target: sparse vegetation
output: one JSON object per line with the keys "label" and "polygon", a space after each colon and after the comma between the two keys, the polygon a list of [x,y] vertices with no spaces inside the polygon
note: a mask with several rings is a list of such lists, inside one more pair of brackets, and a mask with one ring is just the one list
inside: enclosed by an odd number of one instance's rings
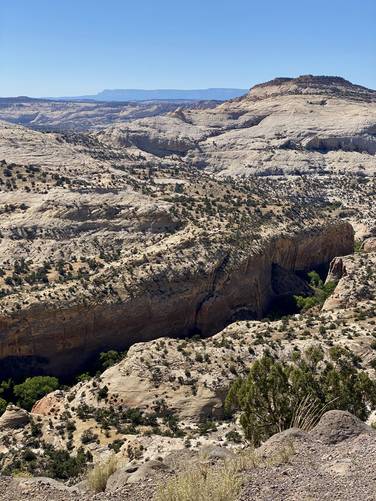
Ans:
{"label": "sparse vegetation", "polygon": [[57,378],[49,376],[34,376],[36,377],[27,378],[23,383],[14,386],[14,394],[17,399],[17,403],[22,407],[30,411],[34,403],[45,395],[59,388],[59,382]]}
{"label": "sparse vegetation", "polygon": [[371,410],[376,404],[376,381],[370,379],[366,373],[357,369],[354,365],[351,353],[345,350],[336,356],[334,362],[325,361],[322,366],[312,365],[303,359],[294,364],[281,362],[266,354],[252,365],[247,378],[237,380],[230,389],[226,399],[226,410],[230,413],[237,410],[241,411],[240,421],[244,431],[246,439],[256,446],[263,440],[278,432],[291,427],[297,418],[297,413],[303,412],[305,416],[299,416],[307,424],[314,425],[321,415],[320,409],[325,410],[332,408],[347,410],[362,419],[366,419]]}
{"label": "sparse vegetation", "polygon": [[113,455],[105,462],[96,464],[89,472],[87,478],[88,483],[91,489],[95,492],[101,492],[105,491],[107,483],[108,478],[116,471],[118,466],[117,460]]}
{"label": "sparse vegetation", "polygon": [[261,459],[254,451],[249,449],[237,454],[233,459],[226,459],[223,464],[214,466],[207,462],[197,462],[187,466],[186,471],[173,477],[160,487],[154,501],[235,501],[237,498],[245,479],[244,472],[252,468],[265,467],[282,464],[288,462],[295,451],[292,445],[283,446],[272,455],[266,459]]}
{"label": "sparse vegetation", "polygon": [[308,273],[309,282],[314,292],[312,296],[294,296],[295,301],[297,306],[299,310],[305,311],[315,306],[321,306],[326,300],[333,292],[336,286],[336,282],[330,282],[324,283],[318,273],[314,271]]}

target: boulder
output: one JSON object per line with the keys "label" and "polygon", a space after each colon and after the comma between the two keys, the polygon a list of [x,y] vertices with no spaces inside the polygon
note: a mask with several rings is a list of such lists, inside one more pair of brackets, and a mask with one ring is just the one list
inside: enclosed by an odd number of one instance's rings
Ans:
{"label": "boulder", "polygon": [[280,453],[283,449],[288,448],[294,448],[294,450],[300,446],[305,444],[310,441],[309,434],[297,428],[290,428],[272,436],[261,445],[257,450],[257,454],[261,457],[266,459],[271,458],[276,455]]}
{"label": "boulder", "polygon": [[7,429],[13,429],[20,428],[27,424],[30,420],[28,412],[14,405],[9,404],[6,409],[4,413],[0,418],[0,430]]}
{"label": "boulder", "polygon": [[201,448],[200,452],[209,460],[228,459],[234,457],[234,453],[225,447],[217,446],[206,446]]}
{"label": "boulder", "polygon": [[154,474],[159,471],[166,471],[170,469],[165,463],[156,460],[152,460],[139,465],[130,464],[125,467],[118,470],[113,474],[109,478],[107,482],[106,491],[112,492],[124,487],[125,484],[130,483],[135,483],[141,480],[148,478]]}
{"label": "boulder", "polygon": [[362,245],[362,249],[363,251],[368,253],[372,252],[376,252],[376,237],[370,237],[365,240]]}
{"label": "boulder", "polygon": [[63,483],[52,478],[46,477],[33,477],[31,478],[20,478],[15,480],[21,488],[26,489],[30,487],[31,489],[35,486],[47,486],[56,490],[61,491],[68,493],[79,493],[79,489],[75,486],[68,486]]}
{"label": "boulder", "polygon": [[342,441],[356,437],[362,434],[376,434],[375,430],[347,411],[333,410],[325,413],[316,426],[310,433],[311,436],[316,438],[326,444],[336,444]]}
{"label": "boulder", "polygon": [[61,390],[57,390],[46,395],[35,403],[31,411],[32,414],[48,415],[54,407],[59,407],[59,405],[63,403],[64,396],[64,392]]}
{"label": "boulder", "polygon": [[159,471],[166,471],[170,468],[164,463],[160,461],[155,460],[151,460],[143,464],[138,468],[136,472],[133,473],[129,476],[128,483],[134,483],[144,479],[148,478],[154,474]]}
{"label": "boulder", "polygon": [[117,490],[123,487],[127,482],[130,475],[130,474],[127,470],[127,468],[123,468],[119,469],[110,476],[107,481],[106,487],[106,491],[112,492]]}

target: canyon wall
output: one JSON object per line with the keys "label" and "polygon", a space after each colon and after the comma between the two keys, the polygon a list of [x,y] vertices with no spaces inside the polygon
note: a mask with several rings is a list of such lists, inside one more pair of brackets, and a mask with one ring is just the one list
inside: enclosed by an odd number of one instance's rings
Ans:
{"label": "canyon wall", "polygon": [[196,333],[206,336],[217,332],[230,322],[239,318],[262,318],[275,294],[272,287],[272,274],[273,264],[290,271],[306,271],[330,262],[334,257],[352,253],[354,242],[354,233],[350,224],[343,222],[325,227],[319,230],[306,230],[297,235],[270,239],[259,252],[252,254],[245,260],[232,267],[227,265],[227,255],[221,263],[215,263],[210,274],[204,278],[194,277],[188,281],[169,283],[168,292],[157,294],[151,293],[117,304],[100,304],[59,309],[43,304],[22,310],[11,317],[0,317],[0,376],[18,376],[39,373],[53,374],[59,376],[69,376],[84,368],[90,359],[99,352],[110,348],[122,350],[137,342],[147,341],[163,336],[183,337]]}

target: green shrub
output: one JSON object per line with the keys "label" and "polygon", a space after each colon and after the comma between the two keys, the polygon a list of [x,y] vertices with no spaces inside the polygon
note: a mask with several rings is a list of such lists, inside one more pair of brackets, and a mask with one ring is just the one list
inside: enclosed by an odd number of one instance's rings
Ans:
{"label": "green shrub", "polygon": [[312,271],[307,274],[309,279],[309,282],[312,287],[316,287],[320,288],[324,285],[323,284],[322,280],[319,274],[315,271]]}
{"label": "green shrub", "polygon": [[99,359],[101,367],[102,372],[103,371],[116,364],[120,362],[122,359],[124,355],[123,353],[115,351],[116,350],[111,350],[109,351],[100,353]]}
{"label": "green shrub", "polygon": [[310,281],[311,286],[314,288],[314,295],[305,297],[306,296],[299,296],[297,295],[293,296],[297,306],[299,310],[307,310],[317,305],[322,306],[326,300],[333,292],[336,286],[336,282],[328,282],[324,284],[319,276],[316,272],[310,272],[308,275],[314,274]]}
{"label": "green shrub", "polygon": [[45,457],[47,462],[46,467],[46,475],[53,478],[57,478],[61,480],[67,480],[78,476],[86,469],[88,461],[92,460],[91,452],[85,453],[82,448],[79,449],[76,456],[71,456],[68,451],[61,449],[54,449],[51,445],[45,449]]}
{"label": "green shrub", "polygon": [[241,443],[242,441],[242,439],[241,434],[234,430],[232,430],[225,434],[226,441],[227,440],[236,443]]}
{"label": "green shrub", "polygon": [[8,402],[2,398],[0,398],[0,416],[4,413],[8,404]]}
{"label": "green shrub", "polygon": [[370,379],[366,373],[358,370],[354,365],[349,353],[337,351],[338,358],[333,362],[324,362],[319,366],[302,360],[293,365],[274,360],[268,353],[251,366],[248,377],[235,381],[231,387],[226,398],[225,407],[227,415],[240,409],[241,413],[240,420],[246,439],[256,446],[262,441],[274,434],[290,427],[297,422],[303,426],[314,425],[323,410],[333,408],[350,411],[364,421],[370,413],[370,407],[376,405],[376,382]]}
{"label": "green shrub", "polygon": [[232,464],[226,464],[222,467],[216,469],[207,465],[199,465],[172,478],[162,485],[158,491],[156,497],[156,501],[219,501],[235,501],[241,489],[242,481],[240,476]]}
{"label": "green shrub", "polygon": [[59,382],[57,378],[48,376],[37,376],[28,378],[22,383],[18,385],[14,386],[14,394],[18,399],[18,405],[19,405],[27,410],[31,410],[35,402],[41,398],[45,395],[59,388]]}

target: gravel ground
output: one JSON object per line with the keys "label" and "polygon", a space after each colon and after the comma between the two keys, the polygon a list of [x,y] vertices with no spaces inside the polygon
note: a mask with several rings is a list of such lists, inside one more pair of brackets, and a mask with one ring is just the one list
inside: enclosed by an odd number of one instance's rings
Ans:
{"label": "gravel ground", "polygon": [[[318,426],[310,434],[297,430],[289,430],[271,437],[259,450],[263,466],[254,467],[243,472],[243,488],[237,501],[313,501],[326,500],[337,501],[341,500],[374,501],[376,497],[376,432],[349,414],[339,411],[330,411],[324,415]],[[192,460],[192,452],[180,451],[165,461],[166,469],[153,471],[146,479],[133,483],[124,483],[117,491],[95,494],[65,485],[50,479],[0,477],[0,501],[111,501],[151,501],[158,485],[168,479],[174,472],[184,471]],[[286,444],[293,445],[294,453],[277,466],[268,464],[268,458],[273,458]]]}
{"label": "gravel ground", "polygon": [[267,501],[278,501],[297,500],[301,501],[326,500],[343,500],[374,501],[376,497],[376,436],[361,435],[360,436],[335,445],[324,445],[318,442],[308,443],[292,457],[289,463],[276,467],[261,468],[246,473],[246,484],[240,497],[240,501],[258,500]]}

